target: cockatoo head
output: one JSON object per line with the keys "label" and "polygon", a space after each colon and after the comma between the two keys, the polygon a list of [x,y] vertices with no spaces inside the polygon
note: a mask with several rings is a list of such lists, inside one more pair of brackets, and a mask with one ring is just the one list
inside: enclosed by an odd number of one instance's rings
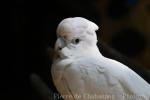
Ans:
{"label": "cockatoo head", "polygon": [[96,46],[97,40],[96,32],[94,31],[98,30],[98,26],[94,23],[84,18],[80,17],[76,17],[72,18],[67,18],[61,21],[57,28],[57,40],[55,46],[55,50],[58,51],[62,51],[63,49],[67,51],[68,55],[71,49],[71,51],[78,50],[83,50],[81,49],[87,50],[85,49],[89,48],[93,46]]}

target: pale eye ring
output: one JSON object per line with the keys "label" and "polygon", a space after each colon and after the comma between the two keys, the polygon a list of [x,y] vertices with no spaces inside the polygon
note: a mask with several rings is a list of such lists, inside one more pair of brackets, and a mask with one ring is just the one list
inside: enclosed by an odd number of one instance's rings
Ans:
{"label": "pale eye ring", "polygon": [[80,39],[78,38],[74,39],[73,39],[72,43],[74,44],[78,44],[80,41]]}

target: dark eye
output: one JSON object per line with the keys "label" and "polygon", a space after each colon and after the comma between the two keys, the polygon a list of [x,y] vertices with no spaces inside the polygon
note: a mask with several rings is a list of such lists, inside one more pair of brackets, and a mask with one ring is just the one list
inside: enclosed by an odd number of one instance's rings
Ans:
{"label": "dark eye", "polygon": [[81,41],[79,40],[81,39],[77,38],[72,41],[74,45],[75,44],[77,44]]}

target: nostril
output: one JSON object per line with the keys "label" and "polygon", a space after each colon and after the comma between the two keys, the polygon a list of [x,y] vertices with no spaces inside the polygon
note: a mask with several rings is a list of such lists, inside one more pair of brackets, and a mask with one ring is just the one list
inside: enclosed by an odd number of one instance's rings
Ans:
{"label": "nostril", "polygon": [[60,48],[59,46],[58,50],[62,50],[61,46]]}

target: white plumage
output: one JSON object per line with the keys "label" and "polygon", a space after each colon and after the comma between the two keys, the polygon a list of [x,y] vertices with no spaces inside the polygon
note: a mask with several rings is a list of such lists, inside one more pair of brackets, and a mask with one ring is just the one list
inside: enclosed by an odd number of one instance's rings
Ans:
{"label": "white plumage", "polygon": [[56,55],[55,55],[52,67],[52,72],[53,81],[57,89],[65,100],[150,100],[150,85],[143,79],[140,76],[123,64],[114,60],[102,56],[96,44],[97,42],[96,30],[98,30],[98,26],[94,23],[86,19],[80,17],[76,17],[74,18],[67,18],[62,21],[58,26],[57,30],[57,34],[58,38],[56,42],[55,47]]}

